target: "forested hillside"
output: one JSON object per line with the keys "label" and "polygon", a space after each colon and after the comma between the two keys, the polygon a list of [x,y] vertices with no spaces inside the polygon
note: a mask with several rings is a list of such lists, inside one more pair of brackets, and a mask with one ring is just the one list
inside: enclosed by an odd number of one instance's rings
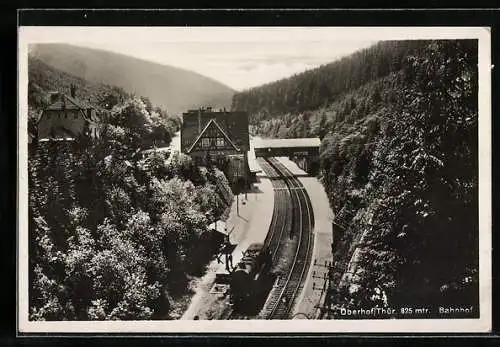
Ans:
{"label": "forested hillside", "polygon": [[473,315],[478,315],[478,110],[477,41],[472,40],[444,41],[384,42],[336,62],[291,78],[235,95],[233,108],[251,108],[256,131],[260,136],[281,137],[299,137],[318,136],[322,139],[320,176],[339,224],[337,232],[340,237],[334,248],[334,264],[332,301],[335,306],[351,308],[422,306],[431,308],[431,313],[437,315],[437,306],[473,307]]}
{"label": "forested hillside", "polygon": [[[42,61],[30,55],[28,61],[28,103],[31,108],[39,110],[46,106],[48,102],[47,93],[57,91],[69,94],[71,85],[77,86],[77,97],[82,100],[88,102],[96,107],[110,109],[119,102],[131,97],[131,94],[127,93],[121,88],[105,84],[91,82],[86,80],[64,72],[48,65]],[[108,99],[115,101],[112,103],[107,103]]]}
{"label": "forested hillside", "polygon": [[139,154],[144,136],[149,130],[146,122],[149,115],[144,104],[139,100],[131,100],[112,110],[108,122],[102,126],[100,139],[90,141],[82,137],[75,142],[47,142],[31,148],[29,163],[30,307],[30,320],[169,319],[171,305],[179,296],[187,293],[188,274],[200,271],[200,257],[194,257],[199,237],[206,230],[209,223],[223,213],[229,200],[220,198],[221,191],[215,187],[222,185],[230,192],[228,181],[214,168],[203,169],[195,165],[189,156],[175,154],[170,158],[166,152],[151,152],[144,156]]}
{"label": "forested hillside", "polygon": [[400,70],[405,59],[409,55],[417,52],[425,46],[425,42],[419,41],[385,41],[329,64],[323,65],[318,68],[301,73],[289,78],[251,89],[234,95],[233,99],[232,108],[236,110],[247,110],[251,116],[253,124],[271,117],[311,110],[326,105],[335,100],[343,93],[357,88],[366,83],[388,75],[393,72]]}
{"label": "forested hillside", "polygon": [[158,146],[168,145],[174,133],[180,129],[181,120],[180,116],[170,114],[163,108],[153,105],[147,96],[135,96],[126,92],[122,88],[100,83],[94,83],[56,69],[33,57],[29,57],[28,64],[28,84],[29,128],[32,133],[37,134],[36,126],[40,113],[49,103],[49,92],[60,92],[69,95],[71,86],[76,86],[76,99],[95,108],[102,121],[106,123],[106,117],[114,107],[136,97],[142,99],[149,114],[148,120],[151,127],[150,137],[142,139],[144,144],[152,144],[154,137],[154,144]]}
{"label": "forested hillside", "polygon": [[30,54],[49,65],[62,71],[84,79],[91,82],[108,84],[122,88],[129,93],[135,93],[148,97],[152,103],[161,107],[174,114],[184,112],[188,109],[209,105],[215,108],[224,107],[229,108],[234,91],[226,85],[194,72],[169,66],[138,59],[127,56],[106,51],[63,44],[38,44],[30,47]]}
{"label": "forested hillside", "polygon": [[[69,93],[70,84],[78,85],[78,97],[98,108],[100,137],[92,140],[83,136],[73,141],[33,142],[29,148],[28,166],[29,240],[29,316],[31,320],[63,320],[170,319],[185,296],[189,296],[189,280],[203,269],[208,259],[192,255],[199,251],[199,238],[211,222],[225,213],[233,198],[228,181],[220,171],[212,167],[205,168],[196,166],[189,156],[183,154],[144,150],[159,144],[168,145],[174,133],[179,130],[179,119],[152,105],[146,97],[133,97],[119,88],[89,82],[52,68],[37,60],[29,59],[29,112],[36,115],[46,104],[45,96],[47,91],[59,91]],[[36,119],[33,115],[30,124],[36,128]]]}

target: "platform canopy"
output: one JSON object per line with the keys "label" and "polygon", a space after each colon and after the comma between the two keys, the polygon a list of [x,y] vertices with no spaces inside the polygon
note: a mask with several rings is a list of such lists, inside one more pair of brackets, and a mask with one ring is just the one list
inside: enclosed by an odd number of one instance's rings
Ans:
{"label": "platform canopy", "polygon": [[250,172],[254,173],[261,172],[262,170],[260,166],[258,165],[257,161],[254,155],[254,158],[248,158],[248,164]]}
{"label": "platform canopy", "polygon": [[255,139],[253,144],[254,148],[283,148],[304,147],[319,147],[322,141],[318,138],[294,138],[292,139]]}
{"label": "platform canopy", "polygon": [[318,138],[295,138],[293,139],[255,139],[253,145],[255,156],[258,157],[286,156],[290,157],[295,156],[318,157],[319,153],[319,148],[322,141]]}

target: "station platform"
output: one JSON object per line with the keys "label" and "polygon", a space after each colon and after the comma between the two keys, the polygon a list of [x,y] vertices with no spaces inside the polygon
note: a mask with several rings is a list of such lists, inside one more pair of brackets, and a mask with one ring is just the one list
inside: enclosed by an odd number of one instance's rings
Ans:
{"label": "station platform", "polygon": [[256,158],[254,146],[256,139],[254,138],[250,138],[250,149],[247,156],[249,169],[251,173],[255,174],[259,172],[264,172],[258,163],[258,162]]}
{"label": "station platform", "polygon": [[[257,175],[257,182],[253,183],[252,188],[247,194],[240,194],[237,200],[236,196],[228,217],[225,222],[224,226],[229,236],[229,242],[236,246],[232,252],[233,262],[234,267],[241,260],[243,253],[249,245],[256,242],[261,243],[265,240],[271,221],[274,208],[274,194],[271,182],[267,179],[263,173],[259,172]],[[189,306],[179,319],[190,320],[197,316],[201,319],[213,319],[209,317],[216,316],[215,311],[222,310],[220,302],[219,291],[214,290],[214,285],[217,274],[222,274],[226,273],[225,256],[221,256],[220,261],[214,260],[208,265],[206,274],[194,285],[195,294],[191,299]],[[221,228],[223,223],[218,223]]]}
{"label": "station platform", "polygon": [[259,172],[257,175],[257,182],[254,183],[251,190],[247,193],[247,197],[245,200],[245,194],[240,194],[238,200],[235,198],[229,217],[226,222],[228,226],[228,230],[232,230],[229,234],[230,242],[237,245],[233,253],[233,264],[235,265],[242,257],[242,252],[246,250],[249,245],[256,242],[261,243],[265,240],[271,222],[274,205],[274,194],[271,182]]}
{"label": "station platform", "polygon": [[326,283],[323,278],[328,272],[328,268],[324,266],[326,262],[332,261],[331,247],[332,239],[332,223],[334,215],[330,207],[327,195],[322,184],[318,181],[316,177],[309,176],[292,161],[285,157],[278,158],[293,174],[298,175],[298,178],[305,188],[310,198],[314,213],[315,222],[314,231],[314,245],[311,265],[309,269],[307,278],[294,310],[293,315],[294,319],[304,319],[306,316],[312,319],[316,318],[319,313],[319,307],[323,304],[325,297]]}
{"label": "station platform", "polygon": [[[321,183],[314,177],[309,176],[292,161],[285,157],[279,157],[280,161],[295,174],[304,186],[310,196],[315,218],[313,255],[307,278],[296,304],[293,315],[294,319],[315,318],[319,312],[318,308],[322,305],[325,298],[325,291],[321,290],[325,282],[322,277],[328,272],[328,268],[321,265],[332,259],[331,251],[332,233],[331,225],[333,218],[333,214],[330,208],[327,196]],[[271,182],[263,171],[256,174],[257,180],[253,185],[253,189],[247,193],[246,200],[244,194],[240,194],[238,199],[234,201],[228,218],[225,222],[224,226],[229,236],[230,243],[235,245],[232,255],[233,259],[233,266],[237,264],[250,244],[265,241],[271,220],[274,207],[274,194]],[[225,256],[220,256],[221,261],[214,260],[209,264],[207,272],[193,287],[195,294],[192,298],[189,306],[179,319],[190,320],[196,316],[200,319],[216,319],[218,313],[224,310],[224,289],[220,291],[214,285],[217,274],[226,274]]]}

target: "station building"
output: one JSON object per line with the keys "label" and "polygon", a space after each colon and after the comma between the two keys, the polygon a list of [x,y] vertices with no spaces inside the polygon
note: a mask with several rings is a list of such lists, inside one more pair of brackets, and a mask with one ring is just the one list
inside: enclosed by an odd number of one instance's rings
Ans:
{"label": "station building", "polygon": [[197,163],[201,164],[210,161],[220,167],[225,167],[229,177],[228,178],[231,183],[235,183],[239,180],[249,184],[249,179],[248,152],[250,148],[248,121],[248,114],[242,111],[232,112],[224,110],[214,110],[210,107],[189,110],[183,114],[183,121],[181,131],[181,151],[186,154],[191,156]]}

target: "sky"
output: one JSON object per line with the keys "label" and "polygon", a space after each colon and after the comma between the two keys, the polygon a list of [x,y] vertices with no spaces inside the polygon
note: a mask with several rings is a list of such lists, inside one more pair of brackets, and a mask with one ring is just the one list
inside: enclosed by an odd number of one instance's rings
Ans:
{"label": "sky", "polygon": [[239,91],[287,77],[338,59],[355,51],[373,44],[372,41],[357,41],[334,43],[315,40],[307,41],[297,41],[291,37],[271,42],[252,41],[248,42],[175,42],[153,43],[138,43],[133,45],[122,43],[90,43],[77,45],[111,51],[167,65],[178,67],[197,72],[221,82],[234,89]]}
{"label": "sky", "polygon": [[24,51],[29,43],[65,43],[81,46],[107,50],[139,58],[194,71],[219,81],[239,91],[287,77],[338,59],[382,40],[454,38],[452,39],[476,37],[480,28],[454,27],[310,27],[187,27],[20,27],[19,32],[20,52]]}

